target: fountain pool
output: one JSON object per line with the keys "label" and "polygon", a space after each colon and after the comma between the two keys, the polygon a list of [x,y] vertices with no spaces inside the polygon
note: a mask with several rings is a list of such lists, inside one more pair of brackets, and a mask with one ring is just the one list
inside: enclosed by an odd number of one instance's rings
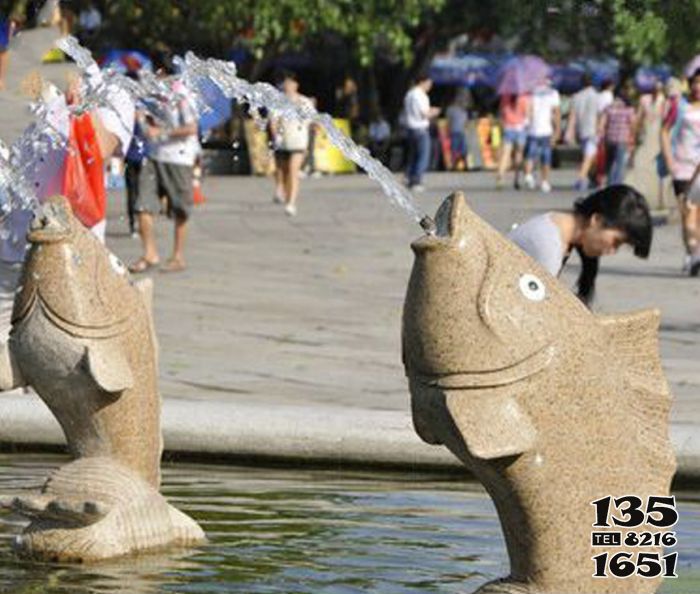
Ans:
{"label": "fountain pool", "polygon": [[[25,562],[15,558],[10,551],[10,540],[26,521],[10,514],[0,515],[0,592],[19,594],[168,593],[219,594],[224,592],[267,593],[312,593],[347,594],[357,592],[405,593],[416,592],[462,593],[507,572],[507,558],[498,521],[489,498],[479,485],[460,478],[413,473],[365,472],[346,470],[271,469],[183,463],[178,465],[164,464],[163,494],[202,524],[211,541],[201,548],[131,558],[90,566],[73,566]],[[697,494],[677,492],[681,517],[678,525],[679,579],[665,581],[661,594],[700,592],[700,498]],[[67,460],[62,455],[26,454],[0,454],[0,493],[39,487],[49,471]]]}

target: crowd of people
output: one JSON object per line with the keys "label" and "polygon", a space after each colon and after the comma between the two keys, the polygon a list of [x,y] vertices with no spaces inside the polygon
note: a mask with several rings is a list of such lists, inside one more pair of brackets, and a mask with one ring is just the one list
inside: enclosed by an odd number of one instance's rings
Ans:
{"label": "crowd of people", "polygon": [[[622,184],[630,177],[630,164],[635,161],[639,170],[654,164],[657,180],[653,187],[640,188],[647,194],[657,193],[659,201],[663,202],[664,180],[670,175],[682,222],[681,226],[684,250],[683,272],[694,277],[700,273],[700,94],[700,68],[689,73],[686,80],[687,92],[683,94],[683,85],[679,79],[671,78],[664,84],[657,81],[650,92],[639,94],[629,80],[615,86],[611,80],[605,80],[598,90],[589,75],[584,75],[583,88],[571,97],[563,99],[546,76],[536,82],[529,93],[501,95],[499,103],[499,120],[502,139],[496,173],[496,188],[503,187],[507,173],[512,170],[514,188],[540,189],[545,194],[552,190],[550,178],[553,148],[560,144],[580,146],[581,156],[574,188],[578,192],[613,187],[622,195],[629,195],[629,187]],[[406,172],[408,187],[420,191],[430,149],[429,122],[443,111],[431,106],[428,95],[431,85],[430,78],[420,77],[407,95],[404,103],[405,123],[408,129],[409,152]],[[458,160],[468,152],[464,134],[466,119],[463,100],[457,98],[445,111],[449,126],[453,159]]]}
{"label": "crowd of people", "polygon": [[[581,152],[574,189],[582,194],[570,211],[544,213],[512,229],[510,238],[557,276],[574,250],[583,261],[577,292],[585,303],[592,301],[600,256],[614,254],[621,245],[631,244],[636,255],[645,259],[651,250],[652,226],[649,206],[641,192],[625,183],[632,158],[654,162],[659,181],[657,187],[640,188],[644,193],[663,192],[663,179],[671,175],[682,218],[682,234],[685,253],[683,270],[694,277],[700,271],[700,68],[688,75],[686,92],[678,79],[656,84],[650,93],[639,95],[628,82],[616,86],[609,80],[596,89],[589,75],[583,77],[583,88],[571,97],[563,97],[546,75],[536,81],[527,93],[499,95],[498,116],[501,139],[495,172],[497,189],[503,187],[511,171],[514,187],[550,193],[553,150],[557,145],[577,145]],[[147,97],[138,105],[116,90],[113,106],[87,114],[87,121],[66,109],[70,103],[81,101],[70,84],[64,93],[42,87],[41,100],[59,105],[56,127],[64,127],[80,153],[81,138],[73,138],[88,126],[97,140],[94,151],[100,165],[114,155],[124,160],[130,233],[142,240],[142,255],[128,266],[135,275],[157,268],[164,272],[177,272],[186,269],[185,249],[188,226],[194,204],[195,168],[202,163],[194,98],[179,80],[166,78],[175,72],[171,58],[164,52],[153,57],[155,75],[171,82],[170,97]],[[435,151],[434,126],[437,118],[445,118],[452,168],[466,170],[468,156],[478,148],[471,146],[467,135],[472,97],[467,89],[459,89],[441,106],[431,105],[432,79],[420,74],[406,92],[398,125],[403,142],[406,186],[414,192],[421,192]],[[312,121],[272,116],[266,128],[274,155],[273,201],[282,205],[287,216],[297,215],[302,176],[316,174],[313,155],[318,128]],[[361,136],[373,155],[386,163],[395,133],[375,100],[368,121],[362,119],[358,84],[348,75],[336,91],[336,116],[348,121],[350,136]],[[59,190],[78,203],[84,200],[82,189],[71,188],[66,179],[66,167],[58,156],[36,170],[39,199]],[[278,88],[293,105],[305,110],[315,105],[315,98],[303,95],[296,74],[285,70],[278,78]],[[163,264],[155,237],[155,218],[164,213],[174,222],[173,251]],[[84,221],[102,241],[106,230],[105,184],[91,199],[102,205]],[[100,16],[89,2],[79,16],[81,30],[88,34],[100,26]],[[7,279],[16,276],[17,262],[3,254]],[[138,79],[136,71],[127,74]]]}

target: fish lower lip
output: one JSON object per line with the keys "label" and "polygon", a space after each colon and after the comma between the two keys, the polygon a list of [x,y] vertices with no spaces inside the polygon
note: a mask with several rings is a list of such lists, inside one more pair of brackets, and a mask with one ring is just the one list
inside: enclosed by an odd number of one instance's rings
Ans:
{"label": "fish lower lip", "polygon": [[51,230],[43,228],[37,228],[28,232],[27,239],[31,242],[55,242],[63,240],[67,237],[67,233],[62,230]]}
{"label": "fish lower lip", "polygon": [[545,369],[552,360],[555,349],[550,345],[514,364],[503,368],[481,371],[469,371],[453,373],[442,375],[431,375],[415,374],[416,378],[423,384],[446,389],[457,389],[488,388],[509,385],[528,378]]}

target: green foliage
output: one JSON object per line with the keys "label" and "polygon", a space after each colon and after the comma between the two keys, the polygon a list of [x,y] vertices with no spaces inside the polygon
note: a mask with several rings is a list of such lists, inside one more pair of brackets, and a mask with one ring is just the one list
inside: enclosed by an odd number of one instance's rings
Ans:
{"label": "green foliage", "polygon": [[529,0],[301,0],[113,0],[108,3],[108,33],[118,45],[151,49],[166,46],[180,52],[186,49],[220,57],[235,44],[245,44],[259,61],[283,51],[300,48],[312,41],[320,48],[330,34],[342,40],[353,61],[363,67],[371,65],[378,54],[388,54],[410,65],[414,59],[423,60],[455,35],[480,29],[494,31],[518,51],[538,53],[551,60],[565,59],[574,55],[607,53],[617,55],[627,64],[667,61],[679,66],[700,51],[700,37],[695,30],[695,23],[700,23],[700,0]]}
{"label": "green foliage", "polygon": [[242,43],[250,47],[259,60],[272,52],[301,47],[305,42],[322,34],[335,33],[345,40],[359,63],[364,66],[371,64],[378,48],[385,48],[409,63],[412,56],[412,30],[416,28],[426,13],[439,10],[446,0],[191,0],[187,1],[151,0],[144,2],[133,0],[114,0],[108,4],[110,31],[115,38],[132,40],[134,44],[150,49],[163,45],[179,50],[190,47],[216,55],[224,52],[235,43]]}
{"label": "green foliage", "polygon": [[668,47],[668,39],[669,27],[664,18],[654,11],[659,9],[658,2],[652,0],[628,2],[624,0],[613,0],[614,28],[615,28],[614,39],[616,54],[634,64],[657,63],[665,60]]}
{"label": "green foliage", "polygon": [[[684,0],[682,1],[671,1],[663,3],[659,12],[664,18],[668,26],[668,62],[677,65],[683,65],[700,52],[700,37],[697,30],[697,25],[700,21],[700,0]],[[667,10],[662,10],[664,4]]]}

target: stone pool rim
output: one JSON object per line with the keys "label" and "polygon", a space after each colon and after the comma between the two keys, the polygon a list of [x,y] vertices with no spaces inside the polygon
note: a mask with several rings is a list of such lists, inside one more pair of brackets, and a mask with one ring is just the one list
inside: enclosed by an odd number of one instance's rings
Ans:
{"label": "stone pool rim", "polygon": [[[344,406],[260,405],[248,402],[195,400],[170,398],[163,401],[162,422],[166,458],[190,457],[225,462],[260,462],[289,465],[354,466],[428,471],[464,473],[464,466],[444,448],[427,445],[421,442],[413,430],[410,411],[372,410]],[[15,392],[0,397],[0,447],[5,450],[11,449],[64,451],[65,441],[59,425],[42,402],[31,394]],[[678,461],[676,481],[700,483],[700,428],[694,423],[673,423],[670,428],[671,438]]]}

